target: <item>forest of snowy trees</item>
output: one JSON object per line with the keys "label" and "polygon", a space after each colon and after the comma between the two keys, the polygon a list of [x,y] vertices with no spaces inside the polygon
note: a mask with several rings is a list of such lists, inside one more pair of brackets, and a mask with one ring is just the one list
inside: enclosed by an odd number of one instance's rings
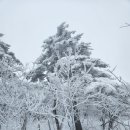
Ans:
{"label": "forest of snowy trees", "polygon": [[57,27],[57,31],[55,35],[51,36],[45,40],[42,46],[42,51],[40,56],[34,62],[33,67],[29,68],[29,69],[24,66],[19,59],[16,58],[14,53],[10,51],[10,46],[2,41],[3,33],[0,34],[0,130],[130,130],[130,124],[129,126],[130,116],[130,88],[128,83],[124,81],[114,73],[114,69],[100,59],[95,58],[91,56],[92,50],[91,43],[82,42],[81,38],[83,34],[78,34],[74,31],[68,31],[68,24],[63,23]]}

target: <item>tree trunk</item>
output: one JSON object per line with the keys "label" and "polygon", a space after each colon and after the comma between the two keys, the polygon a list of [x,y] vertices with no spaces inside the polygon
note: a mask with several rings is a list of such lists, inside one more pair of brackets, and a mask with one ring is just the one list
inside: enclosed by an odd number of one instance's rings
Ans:
{"label": "tree trunk", "polygon": [[114,116],[109,113],[109,119],[108,130],[113,130],[113,128],[115,120],[119,119],[116,117],[118,116]]}
{"label": "tree trunk", "polygon": [[102,125],[101,125],[103,130],[105,130],[106,123],[104,118],[102,116],[101,119]]}
{"label": "tree trunk", "polygon": [[[75,129],[78,130],[82,130],[82,127],[81,122],[79,116],[79,112],[76,106],[74,108],[74,117]],[[77,104],[77,102],[75,100],[73,103],[73,106]]]}
{"label": "tree trunk", "polygon": [[38,129],[39,130],[41,129],[40,124],[40,119],[41,118],[37,117],[38,121],[38,127],[37,125]]}
{"label": "tree trunk", "polygon": [[48,120],[48,124],[49,130],[51,130],[51,127],[49,119]]}
{"label": "tree trunk", "polygon": [[40,122],[38,125],[38,130],[40,130]]}
{"label": "tree trunk", "polygon": [[21,130],[26,130],[27,122],[27,114],[25,113],[23,124]]}
{"label": "tree trunk", "polygon": [[114,123],[113,119],[110,119],[108,127],[108,130],[112,130],[113,128],[113,123]]}
{"label": "tree trunk", "polygon": [[[55,116],[55,119],[57,130],[61,130],[59,122],[57,118]],[[55,108],[53,111],[54,115],[57,115],[57,112]],[[56,100],[54,100],[54,108],[56,105]]]}

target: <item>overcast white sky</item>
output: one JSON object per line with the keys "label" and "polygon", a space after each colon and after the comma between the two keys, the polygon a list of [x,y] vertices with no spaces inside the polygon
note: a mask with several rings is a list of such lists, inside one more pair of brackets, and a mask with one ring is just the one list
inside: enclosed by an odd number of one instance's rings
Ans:
{"label": "overcast white sky", "polygon": [[47,37],[56,33],[56,27],[65,20],[70,26],[70,29],[75,30],[79,33],[84,33],[83,40],[87,42],[91,42],[93,50],[93,57],[100,58],[104,61],[109,64],[113,67],[117,65],[116,73],[123,77],[126,81],[130,81],[130,57],[129,59],[130,53],[130,27],[120,29],[120,27],[126,22],[130,23],[130,0],[0,0],[0,32],[5,34],[2,40],[6,42],[11,45],[11,49],[20,60],[24,63],[29,63],[34,61],[41,53],[41,48],[43,40],[47,38]]}

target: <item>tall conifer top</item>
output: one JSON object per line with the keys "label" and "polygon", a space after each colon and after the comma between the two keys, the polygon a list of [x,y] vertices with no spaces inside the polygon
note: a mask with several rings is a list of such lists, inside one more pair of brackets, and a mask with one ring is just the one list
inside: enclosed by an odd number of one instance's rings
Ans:
{"label": "tall conifer top", "polygon": [[[10,51],[9,52],[10,46],[10,45],[4,42],[0,39],[0,58],[2,61],[3,58],[7,58],[6,59],[10,65],[9,61],[10,63],[12,59],[14,62],[14,63],[19,64],[21,64],[21,62],[16,58],[14,53]],[[0,38],[4,36],[4,34],[0,33]]]}
{"label": "tall conifer top", "polygon": [[[45,40],[44,41],[42,47],[42,53],[37,59],[35,62],[35,68],[29,73],[28,78],[31,78],[32,81],[43,80],[46,78],[48,73],[54,73],[54,68],[58,60],[64,58],[69,55],[70,56],[77,59],[79,66],[77,69],[79,69],[78,72],[80,69],[78,68],[83,68],[83,62],[86,62],[85,65],[87,69],[91,66],[91,63],[94,63],[96,60],[96,64],[95,66],[104,68],[108,66],[108,65],[101,61],[96,59],[93,59],[89,56],[91,56],[91,51],[92,49],[90,45],[91,43],[82,42],[81,39],[81,38],[83,34],[74,34],[77,32],[73,31],[69,31],[68,29],[69,25],[64,22],[65,23],[63,23],[57,27],[57,31],[55,35],[49,37]],[[97,71],[99,70],[95,69],[94,71],[98,73]],[[95,74],[94,72],[93,74]],[[105,77],[105,74],[104,75]]]}

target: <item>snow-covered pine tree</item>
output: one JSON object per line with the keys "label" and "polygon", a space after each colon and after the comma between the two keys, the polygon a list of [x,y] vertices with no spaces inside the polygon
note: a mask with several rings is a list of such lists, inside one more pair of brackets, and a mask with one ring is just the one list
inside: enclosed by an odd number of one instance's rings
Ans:
{"label": "snow-covered pine tree", "polygon": [[[110,78],[110,75],[102,69],[104,69],[108,67],[108,65],[107,64],[98,59],[95,59],[90,57],[91,51],[90,43],[88,43],[80,42],[80,41],[82,34],[76,35],[74,35],[75,31],[69,31],[67,30],[68,26],[68,24],[63,23],[57,28],[57,32],[56,35],[50,37],[44,41],[42,53],[40,57],[36,60],[35,65],[35,69],[32,70],[29,74],[27,78],[29,78],[34,82],[38,80],[38,79],[42,81],[45,79],[47,79],[49,83],[49,81],[48,74],[53,73],[55,73],[54,69],[57,62],[60,61],[60,63],[57,69],[57,71],[59,71],[62,78],[67,79],[68,77],[70,78],[76,75],[80,76],[84,74],[85,73],[89,75],[88,77],[92,77],[91,78],[93,82],[97,76],[98,77]],[[78,108],[74,108],[77,113],[75,113],[75,122],[76,130],[82,130],[82,128],[80,120],[78,116]],[[68,55],[72,60],[70,67],[71,67],[69,74],[69,75],[65,72],[66,70],[66,65],[67,63],[62,62],[62,59],[65,59]],[[59,130],[59,126],[57,126],[57,129]],[[75,105],[76,107],[77,102],[73,102],[76,103]],[[54,112],[56,115],[56,110]],[[58,123],[57,123],[58,125],[60,124]]]}
{"label": "snow-covered pine tree", "polygon": [[[25,101],[24,99],[25,93],[24,88],[22,85],[22,80],[20,80],[19,74],[21,74],[22,68],[22,63],[15,57],[14,53],[9,50],[10,49],[10,45],[7,44],[0,40],[0,124],[3,124],[7,126],[9,125],[9,122],[7,122],[11,119],[15,119],[17,117],[20,117],[18,116],[23,106],[23,101]],[[0,37],[4,36],[2,35],[4,34],[0,34]],[[16,119],[20,120],[18,118]]]}
{"label": "snow-covered pine tree", "polygon": [[[0,41],[0,63],[1,61],[0,68],[1,72],[0,70],[0,76],[2,76],[6,75],[6,77],[8,72],[9,76],[8,74],[9,78],[10,76],[14,76],[16,74],[12,71],[14,70],[15,71],[14,69],[17,69],[23,64],[20,62],[21,61],[16,58],[14,53],[9,50],[10,49],[10,45],[8,44],[7,44],[1,40]],[[0,38],[4,35],[0,33]]]}

